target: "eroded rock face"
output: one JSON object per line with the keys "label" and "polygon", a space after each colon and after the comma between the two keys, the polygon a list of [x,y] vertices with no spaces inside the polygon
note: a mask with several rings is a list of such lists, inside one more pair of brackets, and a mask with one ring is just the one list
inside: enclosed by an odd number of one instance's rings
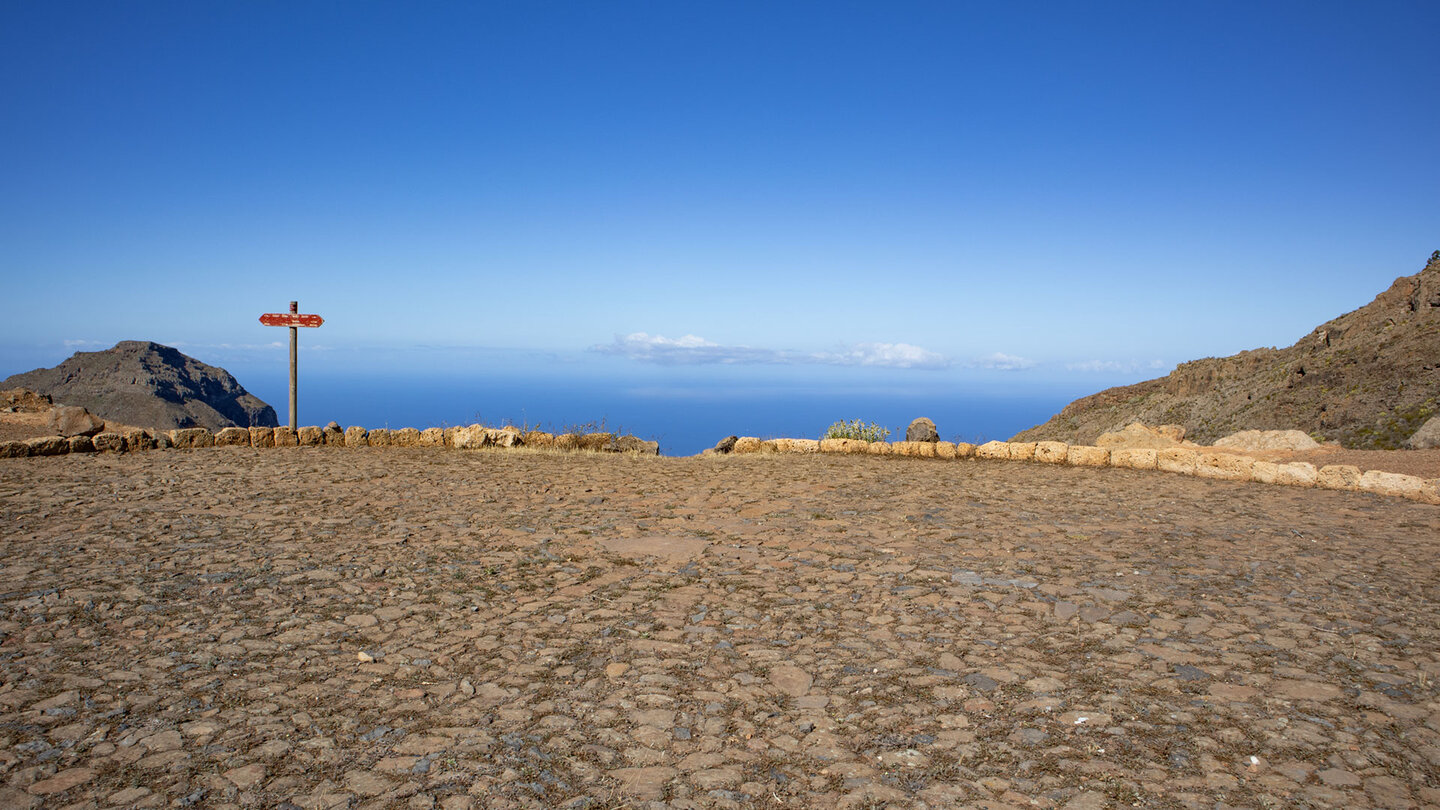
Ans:
{"label": "eroded rock face", "polygon": [[82,407],[65,405],[60,405],[51,409],[47,422],[47,428],[56,435],[69,437],[78,435],[93,436],[104,430],[105,422]]}
{"label": "eroded rock face", "polygon": [[1440,415],[1431,418],[1407,440],[1406,446],[1410,449],[1425,449],[1440,448]]}
{"label": "eroded rock face", "polygon": [[1319,448],[1320,444],[1301,430],[1245,430],[1223,437],[1214,443],[1214,447],[1243,450],[1305,450]]}
{"label": "eroded rock face", "polygon": [[1120,430],[1101,434],[1095,441],[1095,446],[1106,448],[1131,448],[1162,449],[1181,445],[1186,430],[1180,425],[1164,425],[1157,427],[1151,427],[1139,422],[1134,422]]}
{"label": "eroded rock face", "polygon": [[936,442],[940,440],[935,423],[927,417],[919,417],[912,421],[907,428],[905,441],[910,442]]}

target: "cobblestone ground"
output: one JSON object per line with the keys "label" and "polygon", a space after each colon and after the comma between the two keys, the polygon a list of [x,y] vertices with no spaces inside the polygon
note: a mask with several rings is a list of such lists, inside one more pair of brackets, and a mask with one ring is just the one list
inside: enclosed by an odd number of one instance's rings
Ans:
{"label": "cobblestone ground", "polygon": [[1217,482],[1156,473],[1005,463],[830,457],[667,459],[431,450],[307,448],[94,455],[0,461],[0,807],[1064,807],[1420,807],[1440,805],[1439,507],[1366,495]]}

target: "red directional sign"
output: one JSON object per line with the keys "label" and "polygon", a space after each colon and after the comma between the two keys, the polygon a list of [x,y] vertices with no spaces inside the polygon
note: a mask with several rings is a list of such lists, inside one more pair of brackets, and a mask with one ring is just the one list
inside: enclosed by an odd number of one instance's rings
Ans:
{"label": "red directional sign", "polygon": [[268,326],[283,327],[320,327],[324,321],[322,317],[316,314],[276,313],[267,313],[260,316],[259,320],[261,324]]}

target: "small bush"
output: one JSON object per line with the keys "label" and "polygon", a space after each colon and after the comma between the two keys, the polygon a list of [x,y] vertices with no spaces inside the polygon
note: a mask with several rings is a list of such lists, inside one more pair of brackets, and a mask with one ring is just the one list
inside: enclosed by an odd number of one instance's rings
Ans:
{"label": "small bush", "polygon": [[884,441],[890,434],[891,430],[874,423],[866,424],[863,420],[857,419],[852,421],[839,421],[831,425],[821,439],[828,439],[842,438],[847,439],[856,439],[868,442]]}

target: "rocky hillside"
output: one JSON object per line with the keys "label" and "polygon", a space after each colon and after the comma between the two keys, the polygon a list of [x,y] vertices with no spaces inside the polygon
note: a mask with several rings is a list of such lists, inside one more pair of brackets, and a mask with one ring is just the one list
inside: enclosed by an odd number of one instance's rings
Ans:
{"label": "rocky hillside", "polygon": [[1355,449],[1396,449],[1440,409],[1440,254],[1438,250],[1419,274],[1399,278],[1370,304],[1320,325],[1289,348],[1260,348],[1224,358],[1206,358],[1182,364],[1166,377],[1107,390],[1072,402],[1048,422],[1016,435],[1015,441],[1058,440],[1091,444],[1103,432],[1117,430],[1133,422],[1184,425],[1187,438],[1206,444],[1242,429],[1298,429]]}
{"label": "rocky hillside", "polygon": [[0,389],[25,388],[50,396],[55,402],[83,407],[104,419],[131,425],[169,429],[201,426],[213,431],[226,427],[277,426],[275,409],[249,393],[224,369],[207,365],[173,348],[146,341],[122,341],[111,349],[97,352],[79,352],[55,367],[16,374],[0,382]]}

